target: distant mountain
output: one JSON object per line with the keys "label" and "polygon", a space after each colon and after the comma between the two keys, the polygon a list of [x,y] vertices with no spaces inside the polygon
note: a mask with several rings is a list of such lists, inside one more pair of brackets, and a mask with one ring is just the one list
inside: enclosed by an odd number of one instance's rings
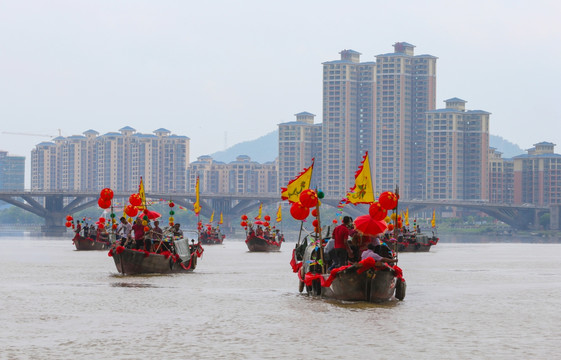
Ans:
{"label": "distant mountain", "polygon": [[254,140],[240,143],[230,147],[228,149],[214,153],[210,155],[214,160],[228,163],[236,160],[237,157],[241,155],[246,155],[250,157],[252,161],[262,163],[274,161],[278,156],[278,129],[268,134]]}
{"label": "distant mountain", "polygon": [[517,145],[499,136],[495,135],[490,135],[490,139],[489,142],[491,147],[495,148],[502,153],[502,157],[503,159],[507,158],[511,158],[518,155],[527,153],[521,148]]}
{"label": "distant mountain", "polygon": [[[214,160],[228,163],[234,161],[239,155],[248,155],[254,162],[263,163],[273,161],[278,157],[278,129],[268,134],[257,139],[237,144],[225,150],[214,153],[210,155]],[[525,151],[517,145],[497,135],[490,135],[490,147],[496,148],[501,153],[503,158],[511,158],[525,153]]]}

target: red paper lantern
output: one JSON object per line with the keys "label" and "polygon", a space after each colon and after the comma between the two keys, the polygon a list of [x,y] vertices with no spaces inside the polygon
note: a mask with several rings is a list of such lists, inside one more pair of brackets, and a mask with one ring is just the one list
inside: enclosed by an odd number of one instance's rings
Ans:
{"label": "red paper lantern", "polygon": [[300,202],[294,202],[291,207],[290,212],[294,219],[299,220],[305,220],[308,216],[310,211],[308,207],[303,206]]}
{"label": "red paper lantern", "polygon": [[332,222],[333,224],[337,224],[338,221],[335,219],[333,219]]}
{"label": "red paper lantern", "polygon": [[263,226],[268,227],[270,226],[268,225],[270,225],[268,221],[264,221],[266,222],[263,222]]}
{"label": "red paper lantern", "polygon": [[388,230],[390,231],[394,230],[394,225],[390,223],[389,225],[388,223]]}
{"label": "red paper lantern", "polygon": [[269,215],[265,215],[264,218],[265,221],[270,221],[270,216]]}
{"label": "red paper lantern", "polygon": [[246,220],[248,219],[247,214],[246,216],[245,214],[241,216],[241,219],[245,221]]}
{"label": "red paper lantern", "polygon": [[100,217],[99,220],[99,222],[104,223],[105,223],[106,219],[104,217]]}
{"label": "red paper lantern", "polygon": [[246,221],[243,221],[239,224],[243,227],[246,227],[247,226],[247,222]]}
{"label": "red paper lantern", "polygon": [[99,223],[98,225],[98,229],[103,229],[104,228],[104,224],[103,223]]}
{"label": "red paper lantern", "polygon": [[371,217],[375,220],[383,220],[387,215],[387,211],[379,202],[375,202],[370,205],[369,209],[369,213]]}
{"label": "red paper lantern", "polygon": [[74,218],[70,215],[67,215],[66,218],[67,221],[72,221],[73,219]]}
{"label": "red paper lantern", "polygon": [[312,211],[312,216],[317,217],[318,215],[317,207],[316,209],[315,207]]}
{"label": "red paper lantern", "polygon": [[105,200],[101,198],[99,198],[98,201],[98,206],[102,209],[106,209],[110,207],[111,205],[111,200]]}
{"label": "red paper lantern", "polygon": [[112,224],[112,229],[117,229],[118,225],[116,224]]}
{"label": "red paper lantern", "polygon": [[148,226],[144,226],[144,232],[148,232],[150,229]]}
{"label": "red paper lantern", "polygon": [[113,191],[109,188],[105,188],[101,190],[100,194],[100,198],[104,199],[105,200],[112,200],[114,195]]}
{"label": "red paper lantern", "polygon": [[129,200],[130,204],[134,206],[139,206],[142,204],[142,200],[139,194],[132,194],[131,196],[130,194]]}
{"label": "red paper lantern", "polygon": [[379,202],[383,208],[387,210],[391,210],[395,208],[397,206],[398,200],[397,196],[394,193],[387,191],[380,194],[379,198]]}
{"label": "red paper lantern", "polygon": [[138,213],[138,208],[132,205],[127,205],[125,208],[125,214],[126,214],[130,217],[135,217]]}
{"label": "red paper lantern", "polygon": [[318,198],[317,195],[314,190],[310,189],[304,189],[300,194],[299,198],[302,205],[309,208],[312,208],[316,206],[318,202]]}
{"label": "red paper lantern", "polygon": [[171,208],[172,208],[176,205],[174,203],[170,201],[169,206]]}
{"label": "red paper lantern", "polygon": [[72,224],[70,221],[67,221],[65,224],[66,227],[69,228],[73,225]]}

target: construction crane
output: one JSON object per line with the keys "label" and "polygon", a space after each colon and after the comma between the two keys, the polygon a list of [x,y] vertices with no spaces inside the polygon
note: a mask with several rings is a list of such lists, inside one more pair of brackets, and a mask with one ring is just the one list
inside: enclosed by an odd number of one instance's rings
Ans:
{"label": "construction crane", "polygon": [[[36,136],[34,137],[46,137],[53,138],[56,137],[52,135],[40,134],[36,133],[18,132],[14,132],[2,131],[2,134],[13,135]],[[57,129],[58,131],[58,136],[61,136],[61,129]]]}

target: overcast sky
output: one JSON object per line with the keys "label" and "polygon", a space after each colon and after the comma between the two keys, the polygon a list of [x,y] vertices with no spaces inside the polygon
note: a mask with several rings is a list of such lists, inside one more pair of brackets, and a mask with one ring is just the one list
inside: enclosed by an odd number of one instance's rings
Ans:
{"label": "overcast sky", "polygon": [[[561,90],[561,2],[557,0],[494,0],[308,1],[216,1],[158,0],[56,1],[0,0],[0,150],[28,157],[35,145],[56,135],[71,136],[93,129],[103,134],[128,125],[145,134],[162,127],[191,139],[191,160],[241,142],[255,139],[277,129],[277,124],[295,120],[294,114],[305,111],[316,114],[316,122],[321,122],[322,80],[322,62],[339,59],[340,50],[351,49],[362,53],[361,61],[374,61],[376,55],[393,52],[393,43],[403,41],[416,45],[415,54],[429,54],[437,57],[437,108],[445,107],[443,101],[454,96],[467,100],[467,109],[491,111],[491,134],[501,136],[525,149],[540,141],[550,141],[561,146],[560,104]],[[13,135],[4,132],[46,136]]]}

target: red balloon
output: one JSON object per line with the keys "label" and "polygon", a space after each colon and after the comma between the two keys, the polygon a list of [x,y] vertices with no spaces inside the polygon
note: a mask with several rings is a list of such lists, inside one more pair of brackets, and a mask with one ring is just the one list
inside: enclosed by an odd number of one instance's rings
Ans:
{"label": "red balloon", "polygon": [[380,194],[379,198],[379,202],[383,208],[387,210],[391,210],[395,208],[396,207],[398,202],[398,198],[394,193],[387,191]]}
{"label": "red balloon", "polygon": [[379,202],[375,202],[370,205],[369,209],[369,213],[371,217],[375,220],[384,220],[387,215],[387,211]]}
{"label": "red balloon", "polygon": [[130,204],[134,206],[138,206],[142,205],[142,200],[139,194],[132,194],[129,198],[129,200]]}
{"label": "red balloon", "polygon": [[105,200],[101,198],[99,199],[98,200],[98,206],[103,209],[107,209],[108,208],[111,206],[111,200]]}
{"label": "red balloon", "polygon": [[270,221],[270,216],[269,215],[265,215],[264,218],[265,221]]}
{"label": "red balloon", "polygon": [[114,194],[112,190],[109,188],[105,188],[101,190],[100,194],[100,198],[101,198],[105,200],[109,200],[113,199]]}
{"label": "red balloon", "polygon": [[135,217],[138,213],[138,208],[132,205],[127,205],[125,208],[125,214],[126,214],[130,217]]}
{"label": "red balloon", "polygon": [[294,202],[291,207],[290,212],[294,219],[299,220],[305,220],[308,216],[310,211],[308,207],[303,206],[300,202]]}
{"label": "red balloon", "polygon": [[306,207],[311,208],[316,206],[318,202],[318,198],[317,195],[314,190],[310,189],[306,189],[301,192],[299,197],[300,201],[301,204]]}

